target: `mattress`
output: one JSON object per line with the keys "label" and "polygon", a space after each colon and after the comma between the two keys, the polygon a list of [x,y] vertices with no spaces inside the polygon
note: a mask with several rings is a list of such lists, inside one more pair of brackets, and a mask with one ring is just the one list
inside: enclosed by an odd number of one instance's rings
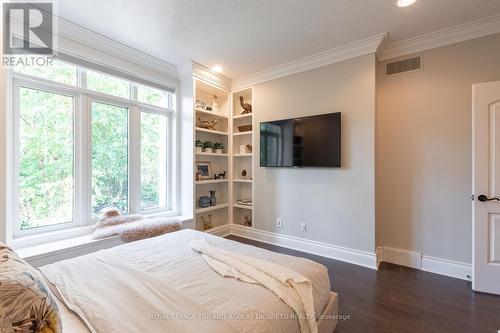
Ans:
{"label": "mattress", "polygon": [[[178,292],[215,313],[222,314],[236,312],[240,314],[287,314],[292,318],[293,310],[270,291],[261,285],[246,283],[228,278],[223,278],[209,267],[201,256],[190,248],[190,241],[196,238],[203,237],[216,246],[226,250],[262,259],[292,268],[312,282],[315,313],[337,314],[336,295],[330,293],[330,283],[326,267],[308,259],[280,254],[193,230],[182,230],[176,232],[149,239],[126,244],[87,255],[97,257],[103,254],[114,256],[126,261],[139,270],[151,272],[166,282]],[[230,324],[239,332],[300,332],[298,321],[294,319],[266,320],[258,319],[231,320]],[[65,304],[59,303],[64,331],[77,333],[90,331],[79,317],[70,311]],[[50,275],[55,269],[79,262],[86,262],[80,257],[41,267],[41,271],[57,286],[57,280],[64,279],[64,275],[56,277]],[[334,327],[334,319],[326,323],[319,322],[319,328],[322,332],[322,327]],[[92,272],[92,278],[97,279],[106,272]],[[124,320],[117,315],[114,320]]]}

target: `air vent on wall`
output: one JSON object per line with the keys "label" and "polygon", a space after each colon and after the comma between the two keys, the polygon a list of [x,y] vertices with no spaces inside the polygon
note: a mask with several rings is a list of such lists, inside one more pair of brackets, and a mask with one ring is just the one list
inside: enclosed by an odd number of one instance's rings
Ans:
{"label": "air vent on wall", "polygon": [[421,69],[421,57],[419,56],[402,60],[394,62],[388,63],[386,67],[386,75],[392,75]]}

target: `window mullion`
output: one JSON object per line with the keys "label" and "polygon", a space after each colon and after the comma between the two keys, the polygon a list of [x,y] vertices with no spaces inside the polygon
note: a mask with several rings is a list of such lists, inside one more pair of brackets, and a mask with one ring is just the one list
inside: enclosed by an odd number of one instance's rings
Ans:
{"label": "window mullion", "polygon": [[80,221],[81,225],[88,225],[93,224],[91,210],[92,210],[91,195],[92,183],[91,185],[92,173],[92,149],[91,120],[92,122],[91,113],[91,100],[85,95],[81,95],[80,103],[81,107],[80,117],[81,121],[80,132],[81,144],[80,151],[82,157],[79,164],[81,177],[81,186],[82,198],[81,202],[82,208],[80,214]]}
{"label": "window mullion", "polygon": [[129,168],[129,208],[131,213],[137,213],[140,209],[140,134],[140,110],[135,106],[130,108],[129,109],[129,160],[128,164]]}
{"label": "window mullion", "polygon": [[78,75],[79,87],[85,89],[87,89],[87,72],[86,70],[82,68],[78,68]]}

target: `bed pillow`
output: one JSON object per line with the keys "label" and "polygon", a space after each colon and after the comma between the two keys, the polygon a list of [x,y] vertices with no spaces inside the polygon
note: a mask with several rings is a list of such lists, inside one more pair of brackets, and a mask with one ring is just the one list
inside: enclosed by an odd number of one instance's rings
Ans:
{"label": "bed pillow", "polygon": [[17,254],[4,244],[0,243],[0,332],[11,333],[18,332],[35,333],[62,333],[60,320],[56,303],[40,272],[18,257]]}

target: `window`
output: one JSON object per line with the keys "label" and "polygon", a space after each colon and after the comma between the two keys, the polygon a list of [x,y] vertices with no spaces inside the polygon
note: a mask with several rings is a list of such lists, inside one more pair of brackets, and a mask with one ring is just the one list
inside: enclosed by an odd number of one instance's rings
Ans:
{"label": "window", "polygon": [[138,100],[144,103],[149,104],[160,107],[167,107],[169,102],[168,101],[168,93],[155,89],[143,86],[138,86],[137,88]]}
{"label": "window", "polygon": [[123,213],[156,213],[175,214],[174,207],[170,207],[171,188],[169,178],[173,167],[171,152],[172,124],[174,96],[171,92],[149,87],[103,73],[92,71],[56,60],[53,67],[38,68],[34,67],[16,68],[12,74],[13,126],[12,136],[13,172],[12,197],[14,201],[13,215],[15,222],[14,237],[30,234],[93,224],[104,208],[117,207]]}
{"label": "window", "polygon": [[94,216],[98,216],[99,212],[108,207],[118,207],[122,213],[128,212],[128,109],[124,107],[110,105],[97,102],[92,102],[92,211]]}
{"label": "window", "polygon": [[126,98],[130,98],[130,82],[105,74],[92,71],[86,71],[87,77],[87,88],[94,91],[115,96]]}
{"label": "window", "polygon": [[167,122],[167,116],[142,112],[141,116],[141,186],[140,201],[142,209],[150,209],[166,206],[166,199],[167,172],[166,168],[167,162],[167,140],[166,136]]}
{"label": "window", "polygon": [[72,97],[21,87],[20,93],[19,132],[19,175],[20,219],[20,229],[24,230],[56,224],[71,222],[73,218],[74,166],[73,167],[74,155],[73,147],[74,101]]}
{"label": "window", "polygon": [[53,66],[19,66],[14,69],[16,72],[60,83],[75,86],[77,83],[77,68],[72,65],[58,61],[53,61]]}

